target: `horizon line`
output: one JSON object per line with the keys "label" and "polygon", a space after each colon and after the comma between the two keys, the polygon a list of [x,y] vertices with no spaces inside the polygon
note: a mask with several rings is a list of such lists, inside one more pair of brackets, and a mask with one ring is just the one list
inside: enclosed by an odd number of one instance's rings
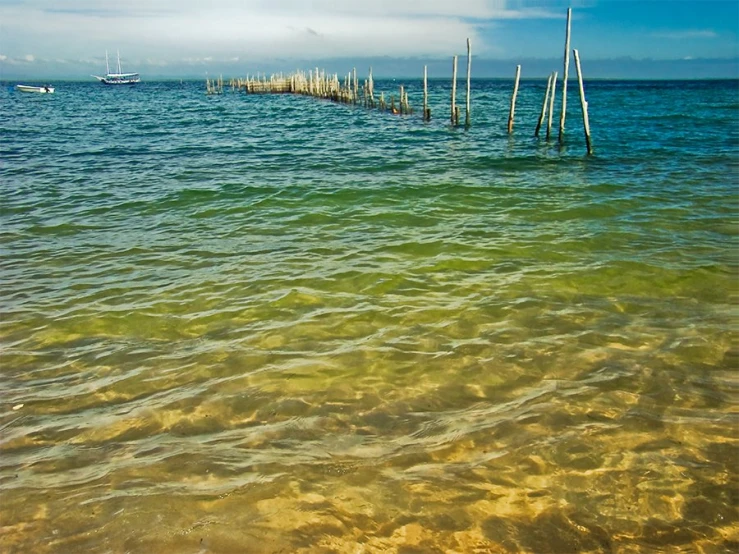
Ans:
{"label": "horizon line", "polygon": [[[624,81],[645,82],[654,81],[677,82],[708,81],[739,81],[739,75],[732,77],[722,76],[716,77],[591,77],[584,80],[589,81]],[[179,77],[158,75],[153,75],[151,79],[143,79],[137,84],[146,83],[174,82],[178,81],[187,82],[199,82],[211,77],[207,76],[202,77],[188,76]],[[26,82],[44,82],[48,81],[99,84],[99,81],[94,81],[87,78],[65,77],[60,78],[20,77]],[[422,81],[424,77],[412,76],[377,76],[373,75],[373,79],[382,81],[415,80]],[[476,77],[472,76],[470,81],[512,81],[515,77]],[[547,79],[548,75],[538,76],[521,77],[519,81],[538,81]],[[451,78],[439,77],[427,77],[428,82],[437,81],[445,82],[451,81]],[[5,85],[20,79],[0,77],[0,83]],[[245,77],[221,76],[224,80],[242,79]],[[577,76],[569,75],[568,81],[578,82]],[[457,81],[465,81],[467,76],[458,76]],[[277,72],[270,75],[284,74],[288,76],[293,73]],[[561,81],[560,75],[557,81]]]}

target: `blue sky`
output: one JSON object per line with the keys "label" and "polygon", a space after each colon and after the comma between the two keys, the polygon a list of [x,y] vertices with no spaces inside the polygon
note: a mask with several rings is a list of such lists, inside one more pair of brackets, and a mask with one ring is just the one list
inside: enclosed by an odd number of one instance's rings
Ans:
{"label": "blue sky", "polygon": [[0,78],[88,78],[90,73],[104,73],[106,48],[113,59],[120,49],[124,71],[139,71],[143,77],[196,77],[219,74],[238,77],[248,73],[316,67],[344,74],[351,65],[376,67],[376,76],[415,75],[418,64],[429,63],[432,78],[445,67],[441,61],[466,53],[466,37],[471,37],[477,77],[508,75],[510,64],[523,63],[525,76],[542,76],[557,68],[563,53],[566,9],[573,8],[572,44],[594,77],[739,77],[739,0],[546,0],[404,0],[121,0],[0,0]]}

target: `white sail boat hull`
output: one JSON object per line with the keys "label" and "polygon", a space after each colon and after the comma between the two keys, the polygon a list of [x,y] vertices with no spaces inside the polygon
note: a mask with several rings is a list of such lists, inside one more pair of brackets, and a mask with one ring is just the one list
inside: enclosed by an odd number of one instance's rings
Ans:
{"label": "white sail boat hull", "polygon": [[104,77],[93,75],[92,76],[97,79],[102,83],[106,85],[122,85],[135,84],[140,82],[140,76],[136,73],[132,73],[130,74],[108,74]]}

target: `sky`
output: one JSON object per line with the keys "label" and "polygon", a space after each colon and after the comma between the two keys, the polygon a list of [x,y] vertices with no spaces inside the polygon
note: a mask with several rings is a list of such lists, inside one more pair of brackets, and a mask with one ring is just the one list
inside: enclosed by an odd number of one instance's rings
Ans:
{"label": "sky", "polygon": [[90,74],[105,74],[105,50],[111,57],[111,69],[119,51],[123,71],[139,71],[143,78],[202,78],[222,74],[226,77],[317,67],[343,75],[353,68],[372,67],[377,78],[421,75],[423,65],[429,65],[429,77],[448,77],[452,55],[466,56],[466,38],[471,38],[473,56],[473,77],[506,77],[521,63],[523,77],[543,77],[562,66],[567,8],[572,7],[572,48],[578,48],[584,72],[593,78],[739,78],[739,0],[227,0],[0,0],[0,79],[35,78],[91,79]]}

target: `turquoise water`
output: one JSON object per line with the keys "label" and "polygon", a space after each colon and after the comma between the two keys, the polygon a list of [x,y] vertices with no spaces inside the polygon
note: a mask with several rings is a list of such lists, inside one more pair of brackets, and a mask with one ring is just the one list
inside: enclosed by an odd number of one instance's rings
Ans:
{"label": "turquoise water", "polygon": [[560,100],[556,102],[554,141],[533,138],[546,82],[524,81],[520,89],[513,135],[505,133],[512,82],[473,81],[471,129],[448,127],[449,82],[431,83],[432,122],[420,121],[420,81],[375,83],[388,96],[404,83],[418,115],[402,117],[300,96],[204,95],[204,83],[145,83],[127,89],[90,83],[58,83],[54,95],[22,95],[5,86],[0,90],[0,299],[0,549],[4,552],[557,552],[727,552],[738,548],[737,311],[739,252],[739,84],[735,82],[586,82],[595,155],[586,156],[576,86],[570,85],[565,145],[556,144]]}

